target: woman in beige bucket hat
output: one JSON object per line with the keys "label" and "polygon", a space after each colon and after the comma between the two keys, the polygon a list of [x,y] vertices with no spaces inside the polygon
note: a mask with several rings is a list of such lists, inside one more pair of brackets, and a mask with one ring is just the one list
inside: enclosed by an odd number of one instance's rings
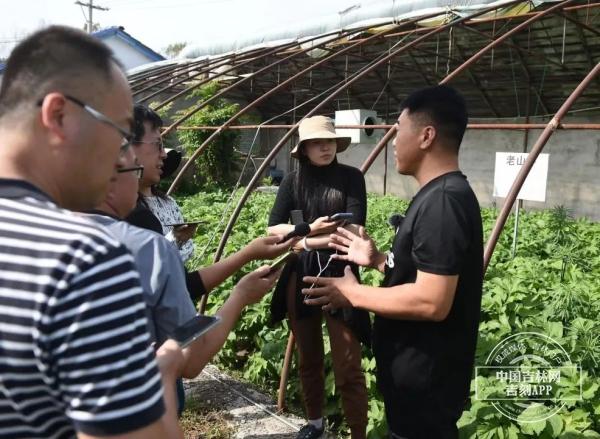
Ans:
{"label": "woman in beige bucket hat", "polygon": [[299,137],[299,143],[291,150],[291,156],[295,158],[299,158],[299,148],[304,141],[318,139],[335,139],[336,143],[336,154],[345,151],[348,147],[350,143],[350,137],[345,137],[337,135],[330,119],[324,116],[314,116],[302,120],[298,127]]}
{"label": "woman in beige bucket hat", "polygon": [[[301,214],[301,220],[310,224],[311,234],[296,245],[299,257],[286,265],[274,293],[271,305],[272,319],[277,322],[287,316],[296,341],[299,357],[299,372],[308,422],[299,432],[297,439],[315,439],[324,434],[323,407],[325,390],[324,373],[324,351],[321,324],[324,315],[329,335],[336,388],[341,394],[344,413],[354,439],[366,438],[368,400],[364,376],[361,366],[361,343],[370,344],[370,322],[367,312],[351,308],[327,312],[304,304],[301,288],[311,287],[301,282],[304,275],[343,276],[345,263],[330,259],[329,236],[339,226],[365,225],[366,216],[366,193],[364,177],[358,169],[338,163],[336,154],[347,149],[351,138],[338,136],[330,119],[323,116],[314,116],[301,121],[299,128],[299,141],[290,154],[299,161],[298,170],[285,176],[280,186],[269,220],[269,234],[286,234],[295,227],[288,222]],[[343,212],[354,214],[347,224],[330,220],[330,216]],[[358,276],[358,268],[354,265],[353,272]]]}

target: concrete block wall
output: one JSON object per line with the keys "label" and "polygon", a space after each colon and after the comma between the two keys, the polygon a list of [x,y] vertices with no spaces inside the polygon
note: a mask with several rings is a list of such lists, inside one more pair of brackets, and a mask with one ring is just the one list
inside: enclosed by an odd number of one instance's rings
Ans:
{"label": "concrete block wall", "polygon": [[[548,209],[560,204],[571,209],[576,217],[586,217],[600,222],[600,131],[582,130],[557,130],[550,139],[543,150],[550,155],[546,202],[524,202],[525,209]],[[460,161],[461,169],[467,176],[479,199],[481,206],[503,206],[504,199],[493,197],[494,160],[496,152],[523,152],[524,131],[494,130],[468,130],[461,146]],[[387,178],[385,192],[409,200],[416,194],[418,187],[413,178],[400,175],[394,169],[393,146],[391,141],[388,146],[387,161]],[[384,194],[385,155],[383,151],[365,176],[368,192]],[[288,130],[282,129],[263,129],[259,134],[260,147],[254,146],[253,151],[260,157],[264,157]],[[348,150],[339,155],[339,161],[359,168],[375,145],[351,145]],[[288,153],[297,141],[297,136],[292,137],[273,160],[277,167],[286,173],[293,169],[295,164]],[[592,117],[571,117],[564,120],[565,123],[598,123],[598,116]],[[528,152],[529,151],[543,130],[529,130]],[[503,123],[524,123],[523,119],[502,119]],[[531,119],[531,123],[546,123],[547,119]],[[481,122],[493,123],[501,121],[482,120]],[[271,123],[284,123],[282,120]],[[257,167],[261,160],[256,160]]]}
{"label": "concrete block wall", "polygon": [[[545,203],[537,202],[524,202],[525,209],[548,209],[560,204],[571,209],[576,217],[586,217],[600,222],[600,131],[557,130],[546,144],[543,152],[550,154],[546,199]],[[492,130],[468,130],[461,146],[460,161],[461,169],[467,176],[479,199],[481,206],[503,205],[504,199],[493,197],[494,162],[496,152],[523,152],[524,131]],[[394,169],[393,146],[391,142],[388,146],[386,192],[408,200],[416,194],[418,188],[413,178],[400,175]],[[384,169],[385,156],[383,151],[365,176],[368,192],[383,193]],[[339,156],[341,162],[358,167],[363,163],[374,145],[353,145]],[[543,130],[529,130],[528,152],[529,151]],[[579,123],[590,123],[597,122],[597,118],[567,118],[564,122]],[[520,123],[524,121],[513,119],[504,123]],[[544,123],[548,120],[536,119],[531,122]]]}

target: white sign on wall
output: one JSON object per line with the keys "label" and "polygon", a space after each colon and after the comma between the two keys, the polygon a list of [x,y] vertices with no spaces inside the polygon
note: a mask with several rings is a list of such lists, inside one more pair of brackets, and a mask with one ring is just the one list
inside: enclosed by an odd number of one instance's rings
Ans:
{"label": "white sign on wall", "polygon": [[[506,197],[516,177],[529,154],[528,153],[498,152],[496,154],[493,197]],[[549,154],[540,154],[537,159],[527,177],[524,184],[519,193],[517,198],[523,200],[544,202],[546,197],[546,189],[549,159]]]}

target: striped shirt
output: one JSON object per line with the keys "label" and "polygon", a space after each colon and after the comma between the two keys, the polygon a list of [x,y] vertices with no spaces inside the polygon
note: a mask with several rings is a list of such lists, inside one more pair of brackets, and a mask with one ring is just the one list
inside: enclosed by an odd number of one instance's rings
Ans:
{"label": "striped shirt", "polygon": [[134,268],[132,256],[103,227],[58,208],[47,196],[27,182],[0,179],[0,438],[72,438],[79,432],[99,436],[120,434],[147,426],[160,418],[164,412],[160,376],[149,340],[143,297],[138,274]]}

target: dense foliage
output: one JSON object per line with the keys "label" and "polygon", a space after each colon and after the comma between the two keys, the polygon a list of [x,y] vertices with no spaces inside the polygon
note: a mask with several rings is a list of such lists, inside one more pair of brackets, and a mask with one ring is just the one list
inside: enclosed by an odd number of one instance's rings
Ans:
{"label": "dense foliage", "polygon": [[[583,400],[570,402],[560,412],[547,420],[534,423],[517,423],[503,416],[487,403],[472,399],[459,424],[462,438],[600,438],[600,392],[599,388],[600,356],[600,326],[598,322],[600,311],[600,224],[571,218],[567,209],[557,208],[551,211],[523,213],[520,219],[520,235],[516,258],[511,257],[512,235],[503,233],[485,280],[476,364],[482,365],[492,348],[506,336],[523,331],[536,331],[552,337],[566,349],[573,362],[582,365],[584,378],[582,382]],[[275,326],[269,324],[269,296],[246,311],[219,356],[219,362],[228,368],[240,371],[244,378],[275,392],[278,386],[288,332],[286,323]],[[191,266],[210,264],[222,230],[230,212],[225,210],[229,194],[217,191],[198,195],[181,200],[186,218],[207,220],[195,239],[197,249]],[[226,248],[226,254],[236,251],[253,238],[265,233],[268,213],[274,200],[273,195],[255,193],[244,208]],[[395,198],[370,195],[368,203],[368,231],[382,249],[390,248],[393,232],[386,222],[391,214],[405,212],[407,202]],[[363,362],[370,397],[369,432],[371,438],[385,437],[385,418],[381,399],[376,389],[374,358],[365,348]],[[326,411],[330,424],[344,431],[338,399],[334,395],[335,387],[330,362],[327,362]],[[217,309],[242,273],[238,273],[211,295],[207,311],[211,313]],[[288,401],[299,402],[299,384],[293,369],[288,388]],[[495,209],[483,209],[484,230],[487,238],[497,214]],[[363,272],[363,282],[377,285],[381,280],[380,274],[371,270]],[[506,230],[513,230],[512,217],[506,226]],[[327,352],[329,340],[325,336]]]}
{"label": "dense foliage", "polygon": [[[205,147],[204,152],[194,161],[194,172],[188,174],[179,190],[185,192],[196,192],[201,189],[211,188],[216,186],[225,187],[232,185],[231,176],[236,174],[236,157],[235,149],[239,140],[239,132],[232,130],[225,130]],[[190,116],[181,127],[221,126],[239,111],[239,105],[218,97]],[[186,98],[191,109],[180,110],[173,112],[170,105],[162,108],[159,112],[166,126],[183,116],[187,115],[204,102],[214,96],[220,89],[219,83],[213,81],[207,83],[188,94]],[[213,134],[215,130],[188,130],[180,129],[173,135],[168,136],[166,143],[168,147],[176,147],[181,144],[185,158],[189,157],[209,136]]]}

